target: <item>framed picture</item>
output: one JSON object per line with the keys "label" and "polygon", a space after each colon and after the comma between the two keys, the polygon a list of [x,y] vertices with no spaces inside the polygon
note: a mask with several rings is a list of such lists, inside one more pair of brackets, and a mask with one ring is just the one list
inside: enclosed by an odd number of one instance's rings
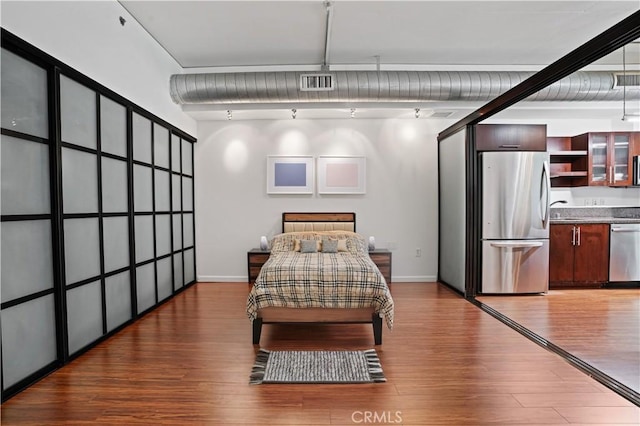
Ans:
{"label": "framed picture", "polygon": [[314,166],[313,157],[309,156],[267,156],[267,194],[313,194],[314,182]]}
{"label": "framed picture", "polygon": [[366,191],[366,158],[357,156],[321,156],[317,158],[318,180],[318,194],[364,194]]}

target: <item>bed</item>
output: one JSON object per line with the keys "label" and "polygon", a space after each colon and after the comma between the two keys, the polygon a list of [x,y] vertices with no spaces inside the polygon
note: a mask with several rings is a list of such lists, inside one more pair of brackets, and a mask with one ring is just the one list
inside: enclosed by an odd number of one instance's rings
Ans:
{"label": "bed", "polygon": [[382,319],[391,330],[393,326],[393,300],[385,279],[369,256],[366,242],[363,236],[355,232],[355,213],[282,213],[282,233],[272,238],[270,256],[261,269],[247,300],[247,314],[252,323],[254,344],[259,344],[263,324],[328,323],[332,324],[371,323],[373,327],[374,341],[377,346],[382,343]]}

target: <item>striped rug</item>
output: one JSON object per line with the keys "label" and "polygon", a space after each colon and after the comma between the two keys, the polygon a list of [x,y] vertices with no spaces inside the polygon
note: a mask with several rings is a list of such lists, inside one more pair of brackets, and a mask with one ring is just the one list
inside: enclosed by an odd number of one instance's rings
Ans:
{"label": "striped rug", "polygon": [[386,382],[378,356],[374,348],[363,351],[271,351],[260,349],[251,373],[250,384],[273,383],[365,383]]}

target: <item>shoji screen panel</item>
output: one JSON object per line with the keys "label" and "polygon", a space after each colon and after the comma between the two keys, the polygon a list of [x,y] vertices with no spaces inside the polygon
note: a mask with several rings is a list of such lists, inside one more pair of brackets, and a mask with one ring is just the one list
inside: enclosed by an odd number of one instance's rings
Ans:
{"label": "shoji screen panel", "polygon": [[90,345],[110,331],[132,319],[131,278],[129,248],[129,175],[127,141],[127,108],[66,75],[60,75],[60,102],[61,156],[63,229],[62,233],[65,295],[68,354],[72,355]]}
{"label": "shoji screen panel", "polygon": [[1,135],[0,139],[1,175],[1,266],[1,297],[0,314],[2,349],[2,387],[3,395],[52,370],[62,357],[59,351],[55,289],[57,254],[55,250],[55,232],[52,200],[53,144],[50,125],[49,81],[52,74],[44,68],[3,48],[1,52]]}
{"label": "shoji screen panel", "polygon": [[171,181],[172,195],[171,199],[173,235],[174,290],[195,282],[195,243],[194,220],[193,173],[193,143],[175,135],[171,136],[171,170],[172,174]]}
{"label": "shoji screen panel", "polygon": [[0,235],[1,249],[0,330],[2,371],[0,375],[3,401],[86,350],[119,328],[134,320],[194,280],[194,266],[193,215],[193,138],[121,96],[10,33],[2,28],[1,73],[1,131],[0,144],[1,174]]}

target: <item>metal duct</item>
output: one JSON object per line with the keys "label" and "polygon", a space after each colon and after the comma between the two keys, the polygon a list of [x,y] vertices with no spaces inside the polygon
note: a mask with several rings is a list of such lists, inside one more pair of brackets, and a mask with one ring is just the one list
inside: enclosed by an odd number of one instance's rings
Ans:
{"label": "metal duct", "polygon": [[[180,74],[172,75],[170,81],[170,91],[173,101],[178,104],[235,104],[324,103],[405,102],[443,101],[489,101],[531,76],[534,72],[462,71],[333,71],[335,89],[331,91],[299,91],[300,75],[310,72],[271,72]],[[536,101],[608,101],[623,100],[622,90],[614,89],[615,75],[611,72],[584,71],[574,73],[526,99]],[[635,90],[627,92],[627,99],[637,99],[639,92]]]}

